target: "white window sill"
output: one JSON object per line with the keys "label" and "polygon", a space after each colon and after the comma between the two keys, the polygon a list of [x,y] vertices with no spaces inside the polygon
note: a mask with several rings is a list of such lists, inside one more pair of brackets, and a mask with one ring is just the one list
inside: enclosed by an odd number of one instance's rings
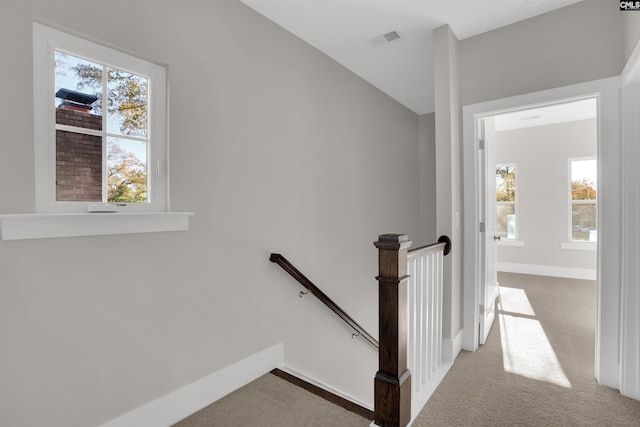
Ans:
{"label": "white window sill", "polygon": [[512,246],[521,247],[525,246],[525,242],[521,240],[509,239],[502,239],[498,241],[497,240],[497,245],[502,246]]}
{"label": "white window sill", "polygon": [[189,218],[194,213],[188,212],[121,213],[88,213],[22,214],[6,214],[0,215],[0,233],[2,240],[16,240],[67,237],[89,236],[174,231],[188,231]]}
{"label": "white window sill", "polygon": [[597,242],[581,242],[573,241],[571,242],[560,242],[560,247],[563,249],[586,250],[591,251],[597,251]]}

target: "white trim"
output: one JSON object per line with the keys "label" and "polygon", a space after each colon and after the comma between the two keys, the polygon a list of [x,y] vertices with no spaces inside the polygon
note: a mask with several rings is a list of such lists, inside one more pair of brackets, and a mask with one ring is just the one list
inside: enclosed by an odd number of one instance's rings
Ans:
{"label": "white trim", "polygon": [[0,215],[0,234],[2,240],[15,240],[49,238],[89,236],[138,233],[177,231],[188,231],[189,217],[194,214],[190,212],[127,213],[77,213],[55,214],[10,214]]}
{"label": "white trim", "polygon": [[[454,361],[448,362],[443,362],[436,371],[432,372],[428,382],[422,388],[419,398],[416,397],[412,388],[411,411],[411,419],[407,426],[407,427],[411,426],[433,394],[453,365]],[[449,341],[450,348],[459,347],[456,356],[460,353],[461,338],[462,336],[459,332],[455,337],[460,337],[459,339],[449,340],[443,339],[443,350],[446,346],[444,340]],[[373,420],[370,425],[370,427],[379,427]],[[457,345],[452,341],[457,341],[458,345]]]}
{"label": "white trim", "polygon": [[154,427],[170,426],[256,379],[282,364],[284,349],[283,343],[279,343],[192,383],[120,416],[102,425],[101,427],[155,426]]}
{"label": "white trim", "polygon": [[462,349],[463,331],[461,328],[455,335],[452,339],[443,338],[442,347],[442,359],[443,363],[453,363],[458,356]]}
{"label": "white trim", "polygon": [[[638,220],[640,213],[640,172],[637,167],[640,160],[640,122],[637,117],[640,112],[640,78],[622,87],[622,106],[623,152],[622,159],[623,179],[622,186],[623,190],[622,225],[624,232],[622,239],[622,281],[621,304],[620,391],[623,395],[640,400],[640,227]],[[640,55],[635,60],[640,74]]]}
{"label": "white trim", "polygon": [[[105,65],[127,71],[148,78],[148,134],[146,138],[148,154],[146,161],[147,167],[148,203],[128,203],[121,209],[130,212],[164,212],[168,210],[168,168],[167,95],[166,68],[153,63],[99,44],[37,23],[33,23],[33,41],[34,123],[35,193],[36,213],[57,213],[85,212],[90,202],[56,202],[56,128],[54,94],[55,90],[55,50],[61,51]],[[109,135],[103,120],[104,128],[100,134],[105,138]],[[103,156],[106,160],[106,139],[103,143]],[[124,139],[139,140],[122,135],[112,136]],[[103,195],[107,193],[103,184]]]}
{"label": "white trim", "polygon": [[625,85],[635,82],[640,82],[640,41],[638,41],[629,58],[625,66],[621,75],[622,84]]}
{"label": "white trim", "polygon": [[463,107],[463,123],[464,199],[465,212],[464,225],[464,268],[463,315],[464,321],[463,349],[475,351],[478,345],[478,325],[479,321],[478,290],[480,265],[478,205],[479,189],[476,180],[478,165],[478,153],[474,127],[477,118],[510,111],[526,109],[554,103],[598,97],[598,162],[598,185],[605,190],[598,196],[598,228],[600,232],[598,241],[596,349],[595,366],[595,377],[603,385],[618,389],[620,383],[618,362],[620,345],[620,300],[621,216],[621,181],[620,102],[619,98],[620,76],[572,85]]}
{"label": "white trim", "polygon": [[561,249],[581,250],[588,251],[597,251],[597,242],[566,241],[568,242],[560,242]]}
{"label": "white trim", "polygon": [[465,206],[463,220],[463,238],[464,242],[463,251],[463,302],[463,337],[462,341],[463,349],[474,352],[479,346],[479,302],[478,286],[482,281],[480,276],[481,268],[477,255],[483,252],[481,250],[479,205],[481,207],[479,182],[477,182],[479,157],[476,130],[476,114],[482,111],[480,108],[471,110],[472,106],[463,106],[463,142],[462,146],[463,158],[463,205]]}
{"label": "white trim", "polygon": [[453,362],[443,362],[441,365],[436,371],[432,372],[431,376],[427,382],[422,388],[418,398],[414,395],[412,395],[411,406],[411,422],[407,425],[411,425],[418,416],[448,372],[453,365]]}
{"label": "white trim", "polygon": [[141,142],[146,144],[149,142],[147,138],[138,137],[134,136],[111,133],[107,131],[90,129],[91,128],[84,128],[70,125],[56,124],[55,126],[56,130],[77,133],[101,137],[106,136],[104,137],[115,139],[125,139],[130,141],[134,141]]}
{"label": "white trim", "polygon": [[502,262],[497,262],[497,270],[501,272],[505,272],[544,276],[591,280],[597,280],[597,269],[587,269],[563,267],[559,266],[541,265]]}
{"label": "white trim", "polygon": [[325,383],[291,368],[285,366],[281,364],[278,367],[280,370],[300,379],[317,387],[327,391],[333,394],[356,404],[364,408],[368,409],[372,411],[374,410],[373,406],[358,399],[348,394]]}
{"label": "white trim", "polygon": [[[462,330],[459,330],[456,334],[453,339],[442,338],[442,362],[438,368],[431,373],[426,383],[422,384],[418,394],[412,386],[411,411],[411,420],[408,425],[409,427],[420,413],[444,378],[454,363],[462,348]],[[373,422],[370,426],[377,426]]]}

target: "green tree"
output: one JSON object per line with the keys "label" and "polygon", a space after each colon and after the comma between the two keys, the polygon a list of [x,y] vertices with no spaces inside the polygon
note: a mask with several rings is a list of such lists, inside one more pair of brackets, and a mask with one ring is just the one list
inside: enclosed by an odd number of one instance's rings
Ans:
{"label": "green tree", "polygon": [[108,189],[108,202],[132,203],[146,202],[147,198],[147,173],[145,165],[132,153],[124,150],[117,144],[110,144],[108,151],[107,185]]}
{"label": "green tree", "polygon": [[580,180],[572,181],[571,186],[572,196],[572,200],[596,200],[597,193],[595,188],[595,184],[584,178]]}
{"label": "green tree", "polygon": [[[148,87],[146,78],[112,68],[107,68],[107,107],[108,113],[120,119],[120,130],[124,135],[133,136],[146,136],[147,130],[147,107]],[[103,82],[103,68],[89,64],[81,63],[70,69],[79,77],[78,90],[89,88],[97,94],[98,98],[94,106],[94,114],[101,114],[103,106],[102,94]]]}
{"label": "green tree", "polygon": [[516,193],[515,188],[515,168],[512,166],[505,166],[496,168],[496,201],[501,202],[515,202]]}
{"label": "green tree", "polygon": [[[107,120],[110,125],[117,124],[121,133],[125,136],[146,138],[148,122],[148,82],[146,78],[132,73],[83,60],[60,52],[56,52],[56,73],[62,77],[72,73],[75,77],[76,90],[86,93],[94,93],[99,98],[93,105],[92,114],[102,115],[105,107],[107,110]],[[146,159],[142,161],[117,143],[108,143],[107,164],[107,196],[109,202],[147,202],[147,182]],[[103,100],[103,93],[107,98]]]}
{"label": "green tree", "polygon": [[[106,106],[109,117],[116,119],[123,135],[145,137],[147,133],[147,122],[148,112],[147,108],[148,90],[147,80],[137,75],[116,69],[107,67],[107,97]],[[109,202],[132,203],[147,202],[147,173],[145,164],[132,153],[124,150],[117,144],[109,144],[107,167],[107,190]],[[103,97],[103,68],[89,63],[79,63],[69,69],[78,77],[77,90],[91,89],[99,98],[93,106],[93,114],[102,114],[104,102]]]}

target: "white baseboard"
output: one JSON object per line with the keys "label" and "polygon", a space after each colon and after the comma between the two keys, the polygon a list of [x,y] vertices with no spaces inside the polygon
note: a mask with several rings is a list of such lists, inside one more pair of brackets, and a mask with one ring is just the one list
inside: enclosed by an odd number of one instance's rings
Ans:
{"label": "white baseboard", "polygon": [[442,347],[442,360],[443,364],[447,363],[451,363],[455,360],[462,349],[462,342],[463,330],[461,329],[454,335],[453,339],[443,338]]}
{"label": "white baseboard", "polygon": [[170,426],[274,369],[282,365],[284,352],[283,344],[279,343],[192,383],[120,416],[102,425],[101,427],[162,426]]}
{"label": "white baseboard", "polygon": [[[282,365],[278,367],[280,370],[307,382],[315,386],[325,390],[333,394],[356,404],[362,407],[373,411],[374,409],[372,404],[364,402],[348,394],[329,385],[307,375],[288,367]],[[374,377],[372,375],[372,383]]]}
{"label": "white baseboard", "polygon": [[503,272],[526,274],[545,276],[579,279],[590,280],[597,280],[597,269],[587,269],[564,267],[557,266],[539,265],[515,263],[503,262],[497,262],[496,267],[498,271]]}
{"label": "white baseboard", "polygon": [[421,390],[419,398],[413,397],[411,404],[411,422],[407,425],[410,426],[417,417],[448,372],[453,365],[453,362],[443,362],[439,368],[434,372],[433,372],[431,377]]}
{"label": "white baseboard", "polygon": [[[411,426],[428,401],[453,365],[453,362],[447,362],[443,361],[440,367],[434,372],[432,374],[427,383],[423,385],[418,396],[413,396],[411,404],[411,420],[407,426],[407,427]],[[453,340],[447,340],[451,345],[449,346],[451,353],[456,355],[461,351],[459,350],[455,354],[453,349],[457,346],[460,350],[461,347],[461,330]],[[380,427],[375,422],[371,422],[370,427]],[[459,344],[455,344],[457,341]]]}

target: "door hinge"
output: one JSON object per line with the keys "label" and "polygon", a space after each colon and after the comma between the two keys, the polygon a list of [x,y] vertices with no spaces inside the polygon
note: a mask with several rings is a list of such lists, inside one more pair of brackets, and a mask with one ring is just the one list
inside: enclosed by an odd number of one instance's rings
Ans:
{"label": "door hinge", "polygon": [[480,306],[479,304],[479,313],[480,315],[484,315],[485,310],[485,306],[481,304]]}
{"label": "door hinge", "polygon": [[485,139],[479,139],[478,142],[479,146],[479,150],[484,150],[485,148]]}
{"label": "door hinge", "polygon": [[481,233],[486,231],[486,224],[484,222],[480,222],[479,225],[479,230]]}

